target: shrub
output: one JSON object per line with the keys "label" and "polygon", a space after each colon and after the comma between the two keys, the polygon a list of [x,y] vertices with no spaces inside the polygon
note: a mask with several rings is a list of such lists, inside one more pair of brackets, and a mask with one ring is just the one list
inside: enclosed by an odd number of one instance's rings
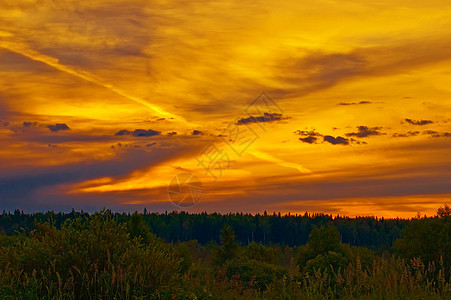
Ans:
{"label": "shrub", "polygon": [[19,293],[33,288],[39,297],[67,296],[78,299],[89,299],[114,296],[127,299],[133,295],[156,295],[170,291],[171,287],[176,284],[179,273],[180,259],[174,250],[168,245],[155,238],[144,244],[140,237],[130,238],[126,224],[117,224],[106,211],[87,219],[78,218],[72,221],[67,221],[59,230],[47,224],[36,224],[36,228],[29,236],[21,235],[18,242],[15,246],[2,248],[1,259],[2,285],[7,285]]}

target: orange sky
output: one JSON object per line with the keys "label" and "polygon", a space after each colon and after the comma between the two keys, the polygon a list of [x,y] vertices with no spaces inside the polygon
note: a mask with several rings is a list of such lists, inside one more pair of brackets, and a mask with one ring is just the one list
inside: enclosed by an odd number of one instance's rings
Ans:
{"label": "orange sky", "polygon": [[[247,1],[113,0],[109,1],[1,0],[0,10],[0,209],[23,209],[27,211],[82,209],[92,211],[107,207],[116,210],[172,210],[234,212],[288,211],[393,217],[413,217],[417,212],[430,215],[451,200],[451,18],[451,3],[445,0],[421,1],[398,0],[369,2],[351,0],[339,1]],[[195,206],[181,208],[173,204],[168,197],[168,185],[175,176],[183,172],[197,175],[203,186],[203,196]],[[206,169],[199,164],[213,150],[221,152]],[[248,131],[241,143],[233,134]]]}

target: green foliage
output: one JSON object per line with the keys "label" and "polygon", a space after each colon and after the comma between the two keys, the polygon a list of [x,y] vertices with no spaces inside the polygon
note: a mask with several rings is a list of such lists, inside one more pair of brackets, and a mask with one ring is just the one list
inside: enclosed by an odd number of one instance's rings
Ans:
{"label": "green foliage", "polygon": [[421,217],[419,216],[411,221],[402,233],[402,237],[395,242],[394,249],[401,257],[408,259],[420,258],[427,266],[433,262],[441,262],[444,266],[447,277],[450,271],[451,257],[451,209],[446,204],[444,208],[439,208],[437,215],[433,218]]}
{"label": "green foliage", "polygon": [[289,271],[285,268],[253,259],[236,258],[228,261],[227,262],[224,267],[226,271],[227,277],[230,279],[240,280],[244,285],[261,290],[266,288],[278,278],[282,278]]}
{"label": "green foliage", "polygon": [[193,263],[193,261],[188,244],[189,243],[179,243],[174,246],[174,248],[179,258],[180,257],[181,258],[180,263],[180,269],[183,274],[188,272],[191,268]]}
{"label": "green foliage", "polygon": [[155,235],[153,235],[150,231],[149,227],[145,224],[144,220],[143,215],[140,214],[136,212],[132,214],[127,222],[127,229],[129,233],[131,238],[136,238],[134,237],[140,238],[142,239],[144,243],[149,243],[150,241],[155,239]]}
{"label": "green foliage", "polygon": [[221,235],[220,239],[221,239],[222,246],[216,247],[215,252],[214,262],[216,266],[221,266],[227,261],[236,257],[237,257],[239,250],[238,244],[235,241],[235,235],[232,228],[226,224],[221,231]]}
{"label": "green foliage", "polygon": [[309,236],[308,244],[314,254],[319,254],[324,253],[330,251],[341,251],[342,246],[340,238],[340,234],[336,227],[331,223],[326,226],[321,226],[320,228],[316,227],[313,228]]}
{"label": "green foliage", "polygon": [[[315,227],[314,226],[309,236],[309,239],[306,245],[300,248],[298,254],[298,263],[301,268],[305,267],[310,260],[314,259],[320,255],[324,255],[330,252],[338,254],[342,257],[344,253],[343,245],[341,243],[340,234],[338,230],[337,230],[331,222],[327,226]],[[318,258],[319,261],[322,258]]]}
{"label": "green foliage", "polygon": [[2,277],[0,284],[6,286],[19,293],[23,293],[31,289],[40,297],[49,297],[53,295],[57,295],[79,299],[91,299],[108,296],[127,298],[140,295],[159,294],[169,290],[174,283],[179,273],[179,258],[173,249],[155,238],[144,245],[138,237],[131,238],[125,225],[117,224],[111,217],[109,211],[104,211],[87,220],[79,218],[65,222],[60,230],[48,224],[36,224],[36,228],[29,236],[21,235],[17,245],[1,248],[0,262]]}
{"label": "green foliage", "polygon": [[13,245],[16,241],[16,238],[12,236],[5,235],[5,234],[0,232],[0,247],[9,246]]}
{"label": "green foliage", "polygon": [[273,247],[267,247],[259,243],[252,242],[245,248],[244,249],[243,254],[249,259],[253,259],[258,261],[265,262],[271,264],[277,264],[278,260],[277,254]]}
{"label": "green foliage", "polygon": [[[213,241],[203,245],[194,240],[168,244],[151,232],[154,225],[147,218],[150,214],[117,215],[106,210],[91,216],[72,211],[70,218],[62,219],[62,215],[49,213],[37,218],[33,230],[18,230],[14,236],[0,235],[0,299],[451,299],[451,290],[447,265],[450,232],[449,223],[450,209],[445,205],[434,218],[417,218],[409,222],[401,241],[395,242],[398,256],[382,255],[369,249],[340,243],[343,238],[333,224],[312,228],[308,242],[299,248],[276,244],[267,246],[263,243],[238,243],[237,238],[242,232],[235,233],[231,226],[222,226],[220,247]],[[179,217],[187,230],[193,225],[185,219],[188,215],[180,213]],[[283,217],[273,215],[275,229],[282,224]],[[26,219],[25,215],[18,211],[10,218]],[[421,246],[422,239],[434,243],[434,247]],[[179,228],[167,230],[177,235]],[[47,219],[52,222],[38,222]]]}
{"label": "green foliage", "polygon": [[[181,241],[197,240],[199,244],[204,245],[211,241],[218,243],[220,232],[224,225],[231,225],[236,235],[236,240],[239,244],[246,245],[253,241],[266,245],[275,244],[286,245],[291,247],[305,244],[308,240],[308,236],[313,226],[321,226],[332,222],[341,234],[342,242],[355,246],[363,246],[374,249],[389,250],[392,246],[393,241],[400,237],[400,231],[411,221],[404,219],[388,219],[372,217],[364,217],[352,218],[322,214],[293,214],[283,215],[275,213],[271,214],[255,215],[239,213],[221,214],[214,213],[210,214],[205,213],[191,214],[176,211],[162,214],[145,212],[142,216],[144,222],[154,234],[168,242],[173,243]],[[4,231],[8,235],[12,235],[23,228],[27,233],[33,229],[35,220],[41,223],[49,222],[59,229],[66,219],[74,219],[78,217],[89,217],[89,213],[73,211],[69,213],[53,212],[25,214],[17,210],[13,213],[3,212],[0,216],[0,231]],[[114,213],[114,218],[120,223],[127,223],[133,215],[125,213]]]}
{"label": "green foliage", "polygon": [[312,274],[317,270],[326,271],[330,271],[334,270],[343,269],[348,265],[347,259],[340,253],[335,252],[331,251],[326,252],[328,253],[319,254],[314,258],[309,260],[304,268],[304,272]]}

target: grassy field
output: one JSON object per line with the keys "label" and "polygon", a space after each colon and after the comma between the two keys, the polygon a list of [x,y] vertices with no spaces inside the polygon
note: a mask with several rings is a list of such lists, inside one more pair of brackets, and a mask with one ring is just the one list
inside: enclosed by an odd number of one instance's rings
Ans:
{"label": "grassy field", "polygon": [[[195,241],[170,244],[155,236],[144,223],[140,214],[133,214],[126,223],[118,223],[108,210],[88,217],[80,217],[66,221],[59,229],[50,223],[36,223],[32,231],[0,236],[0,299],[221,299],[437,299],[450,299],[451,295],[449,260],[450,226],[449,207],[448,210],[432,218],[419,218],[408,225],[401,239],[395,242],[394,253],[380,253],[361,247],[356,247],[341,243],[339,233],[333,225],[314,227],[306,244],[299,247],[285,247],[281,245],[264,245],[252,242],[247,245],[237,244],[232,228],[226,225],[221,232],[221,244],[212,243],[201,245]],[[435,234],[442,243],[428,246],[410,236],[415,233],[419,238],[438,227],[443,229]],[[434,252],[421,255],[421,251]]]}

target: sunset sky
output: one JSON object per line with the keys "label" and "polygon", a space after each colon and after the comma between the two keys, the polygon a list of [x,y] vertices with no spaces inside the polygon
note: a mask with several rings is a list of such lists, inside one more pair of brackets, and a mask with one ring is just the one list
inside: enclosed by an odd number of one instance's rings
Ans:
{"label": "sunset sky", "polygon": [[[106,207],[118,211],[150,210],[160,212],[178,210],[193,212],[318,212],[354,216],[413,217],[418,213],[430,215],[451,200],[451,6],[450,0],[413,1],[403,0],[358,1],[354,0],[277,1],[259,0],[184,1],[180,0],[113,0],[107,1],[43,0],[0,0],[0,210],[22,209],[27,212],[50,210],[76,210],[95,211]],[[180,173],[195,174],[203,184],[202,197],[195,206],[178,207],[168,198],[168,184]],[[232,135],[237,132],[248,132],[242,141]],[[205,168],[206,158],[216,158]]]}

